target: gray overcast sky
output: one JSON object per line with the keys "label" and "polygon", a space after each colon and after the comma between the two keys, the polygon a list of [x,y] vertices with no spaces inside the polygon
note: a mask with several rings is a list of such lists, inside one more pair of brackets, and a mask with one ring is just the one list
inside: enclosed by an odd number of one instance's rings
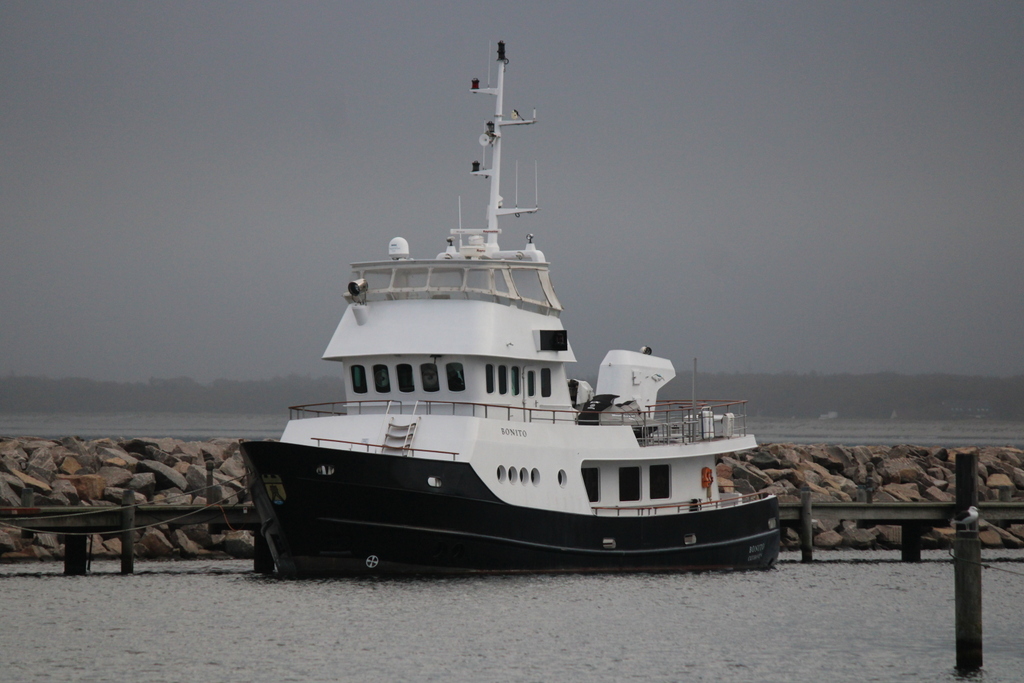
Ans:
{"label": "gray overcast sky", "polygon": [[695,355],[705,371],[894,372],[1011,375],[1024,371],[1024,3],[1016,2],[445,2],[3,2],[0,15],[0,373],[122,380],[186,376],[201,380],[337,373],[341,366],[319,359],[341,314],[349,261],[384,258],[390,237],[406,236],[416,257],[441,252],[461,195],[466,227],[483,223],[486,182],[468,175],[493,100],[468,93],[471,77],[487,78],[488,41],[508,41],[507,106],[538,109],[539,125],[507,132],[506,180],[520,160],[523,204],[532,203],[534,161],[539,165],[541,213],[503,222],[503,247],[519,248],[530,231],[550,260],[581,375],[593,375],[606,349],[651,346],[684,372]]}

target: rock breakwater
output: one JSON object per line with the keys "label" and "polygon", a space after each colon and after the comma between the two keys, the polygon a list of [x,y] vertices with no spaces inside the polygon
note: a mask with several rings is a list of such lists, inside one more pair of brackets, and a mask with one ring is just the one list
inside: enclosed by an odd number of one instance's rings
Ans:
{"label": "rock breakwater", "polygon": [[[72,437],[55,440],[30,437],[0,438],[0,507],[21,507],[25,488],[32,492],[33,506],[74,506],[91,507],[120,505],[127,493],[137,504],[182,505],[233,504],[247,502],[246,471],[237,439],[214,439],[195,443],[168,438],[99,439],[88,441]],[[254,552],[251,531],[210,532],[205,524],[161,525],[135,532],[135,557],[144,558],[252,557]],[[45,533],[25,534],[16,528],[0,526],[0,561],[63,559],[64,549],[61,535]],[[96,535],[91,538],[92,557],[119,557],[121,553],[120,534]],[[212,471],[213,485],[208,486],[208,476]]]}
{"label": "rock breakwater", "polygon": [[[233,504],[247,501],[246,473],[237,438],[187,442],[171,438],[95,439],[0,438],[0,506],[20,507],[23,489],[32,491],[35,506],[119,506],[128,490],[137,504],[180,505]],[[960,453],[978,453],[980,499],[1024,501],[1024,450],[997,447],[948,449],[909,445],[856,447],[775,443],[721,457],[716,469],[721,490],[746,494],[760,491],[776,494],[782,502],[799,502],[799,489],[808,486],[813,502],[857,500],[859,490],[870,490],[874,501],[925,501],[952,502],[955,498],[955,460]],[[206,525],[163,525],[136,532],[135,554],[142,558],[253,557],[252,534],[246,530],[211,534]],[[853,522],[819,518],[814,520],[814,543],[818,548],[897,549],[901,544],[901,527],[881,525],[862,529]],[[0,526],[0,561],[61,559],[65,549],[58,534],[22,534],[18,529]],[[1024,524],[1002,528],[982,522],[981,543],[988,548],[1024,548]],[[94,557],[119,557],[121,549],[120,536],[94,535],[91,546]],[[952,543],[953,528],[933,528],[922,536],[923,548],[946,548]],[[797,533],[787,528],[783,530],[783,547],[799,548]],[[212,470],[214,487],[208,487],[208,472]]]}

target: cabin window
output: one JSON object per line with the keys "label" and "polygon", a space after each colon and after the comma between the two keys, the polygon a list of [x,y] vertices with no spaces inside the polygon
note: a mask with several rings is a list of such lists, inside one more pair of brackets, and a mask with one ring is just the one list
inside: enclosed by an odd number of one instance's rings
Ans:
{"label": "cabin window", "polygon": [[670,467],[667,463],[660,465],[651,465],[649,468],[649,490],[651,499],[665,499],[670,497]]}
{"label": "cabin window", "polygon": [[541,368],[541,395],[546,398],[551,396],[551,372],[550,368]]}
{"label": "cabin window", "polygon": [[490,271],[483,269],[471,269],[467,271],[465,285],[466,289],[471,289],[481,291],[490,292],[491,288],[490,281]]}
{"label": "cabin window", "polygon": [[351,368],[351,372],[353,391],[356,393],[367,393],[368,387],[365,369],[363,365],[353,365]]}
{"label": "cabin window", "polygon": [[513,268],[511,272],[516,289],[522,298],[547,303],[547,300],[540,282],[539,271],[532,269]]}
{"label": "cabin window", "polygon": [[600,498],[600,470],[596,467],[583,467],[581,471],[584,483],[588,496],[589,502],[598,502]]}
{"label": "cabin window", "polygon": [[520,395],[520,368],[514,365],[511,369],[511,391],[512,395]]}
{"label": "cabin window", "polygon": [[509,291],[508,285],[506,281],[506,273],[501,270],[494,270],[494,289],[501,295],[507,296]]}
{"label": "cabin window", "polygon": [[465,380],[463,367],[462,363],[455,362],[446,364],[447,382],[449,391],[458,392],[465,390]]}
{"label": "cabin window", "polygon": [[486,389],[486,392],[490,394],[494,392],[494,366],[491,364],[487,364],[485,367]]}
{"label": "cabin window", "polygon": [[396,368],[399,390],[402,392],[411,392],[415,390],[413,369],[410,364],[399,364]]}
{"label": "cabin window", "polygon": [[439,391],[439,384],[437,366],[433,363],[425,363],[420,365],[422,386],[424,391],[429,392],[435,392]]}
{"label": "cabin window", "polygon": [[526,372],[527,395],[531,397],[535,395],[535,372],[531,370]]}
{"label": "cabin window", "polygon": [[503,365],[498,365],[498,393],[502,395],[507,394],[507,367]]}
{"label": "cabin window", "polygon": [[387,365],[380,364],[373,366],[374,380],[375,388],[378,393],[390,393],[390,384],[389,369]]}
{"label": "cabin window", "polygon": [[430,278],[430,286],[435,288],[458,289],[462,287],[463,269],[448,269],[436,268],[431,271]]}
{"label": "cabin window", "polygon": [[640,467],[621,467],[619,470],[619,501],[636,501],[640,499]]}
{"label": "cabin window", "polygon": [[426,287],[428,271],[426,268],[400,268],[395,271],[393,283],[393,288],[398,289],[422,289]]}

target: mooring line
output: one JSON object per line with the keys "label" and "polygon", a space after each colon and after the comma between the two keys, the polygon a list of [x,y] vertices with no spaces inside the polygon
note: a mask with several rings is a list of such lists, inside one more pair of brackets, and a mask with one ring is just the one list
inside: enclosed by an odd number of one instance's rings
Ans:
{"label": "mooring line", "polygon": [[[113,509],[125,509],[153,505],[155,503],[145,502],[126,505],[118,505],[100,506],[77,512],[53,515],[33,515],[19,516],[18,519],[39,521],[44,520],[66,519],[75,517],[102,514]],[[203,491],[210,487],[205,486],[175,494],[164,500],[171,500]],[[244,474],[237,477],[221,481],[213,486],[235,482],[245,478],[249,474]],[[231,497],[230,494],[215,503],[208,504],[205,508],[216,505]]]}
{"label": "mooring line", "polygon": [[949,554],[954,561],[960,561],[972,564],[976,564],[985,568],[1000,571],[1019,576],[1024,577],[1024,573],[993,566],[984,562],[979,562],[972,560],[957,557],[954,553],[952,549],[949,549]]}
{"label": "mooring line", "polygon": [[[199,510],[188,512],[178,516],[150,524],[126,528],[119,528],[113,531],[99,533],[104,534],[112,534],[127,531],[138,531],[170,523],[200,514],[205,511],[214,508],[218,508],[224,516],[225,522],[227,522],[227,517],[223,505],[234,493],[217,501],[205,505]],[[12,524],[0,520],[0,526],[41,534],[53,534],[79,536],[90,536],[99,532],[93,531],[80,532],[72,531],[50,531]],[[30,518],[40,521],[48,519],[61,519],[72,515]],[[123,509],[118,506],[110,506],[96,512],[100,512]],[[233,531],[238,531],[229,524],[227,525]],[[125,509],[136,506],[123,506]],[[195,523],[210,523],[208,522],[193,522]]]}

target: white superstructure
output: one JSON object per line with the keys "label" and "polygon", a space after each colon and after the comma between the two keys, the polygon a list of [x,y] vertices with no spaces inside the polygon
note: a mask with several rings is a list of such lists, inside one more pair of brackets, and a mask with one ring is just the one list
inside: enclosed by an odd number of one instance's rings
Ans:
{"label": "white superstructure", "polygon": [[506,207],[500,192],[501,144],[507,127],[536,123],[504,108],[504,45],[499,43],[497,84],[490,88],[473,81],[472,91],[496,97],[495,112],[479,139],[485,150],[483,165],[474,161],[472,174],[490,179],[485,228],[452,230],[445,250],[431,258],[417,259],[405,238],[393,238],[382,261],[355,263],[345,296],[349,304],[323,356],[344,365],[347,402],[296,407],[281,441],[329,449],[468,463],[497,498],[513,505],[588,515],[681,515],[722,504],[714,472],[714,455],[754,447],[754,437],[745,434],[743,402],[657,402],[658,391],[676,375],[671,361],[642,352],[613,350],[602,361],[594,400],[582,395],[574,406],[564,365],[575,361],[544,254],[535,247],[532,234],[520,250],[503,250],[498,241],[500,216],[536,212],[538,207]]}

